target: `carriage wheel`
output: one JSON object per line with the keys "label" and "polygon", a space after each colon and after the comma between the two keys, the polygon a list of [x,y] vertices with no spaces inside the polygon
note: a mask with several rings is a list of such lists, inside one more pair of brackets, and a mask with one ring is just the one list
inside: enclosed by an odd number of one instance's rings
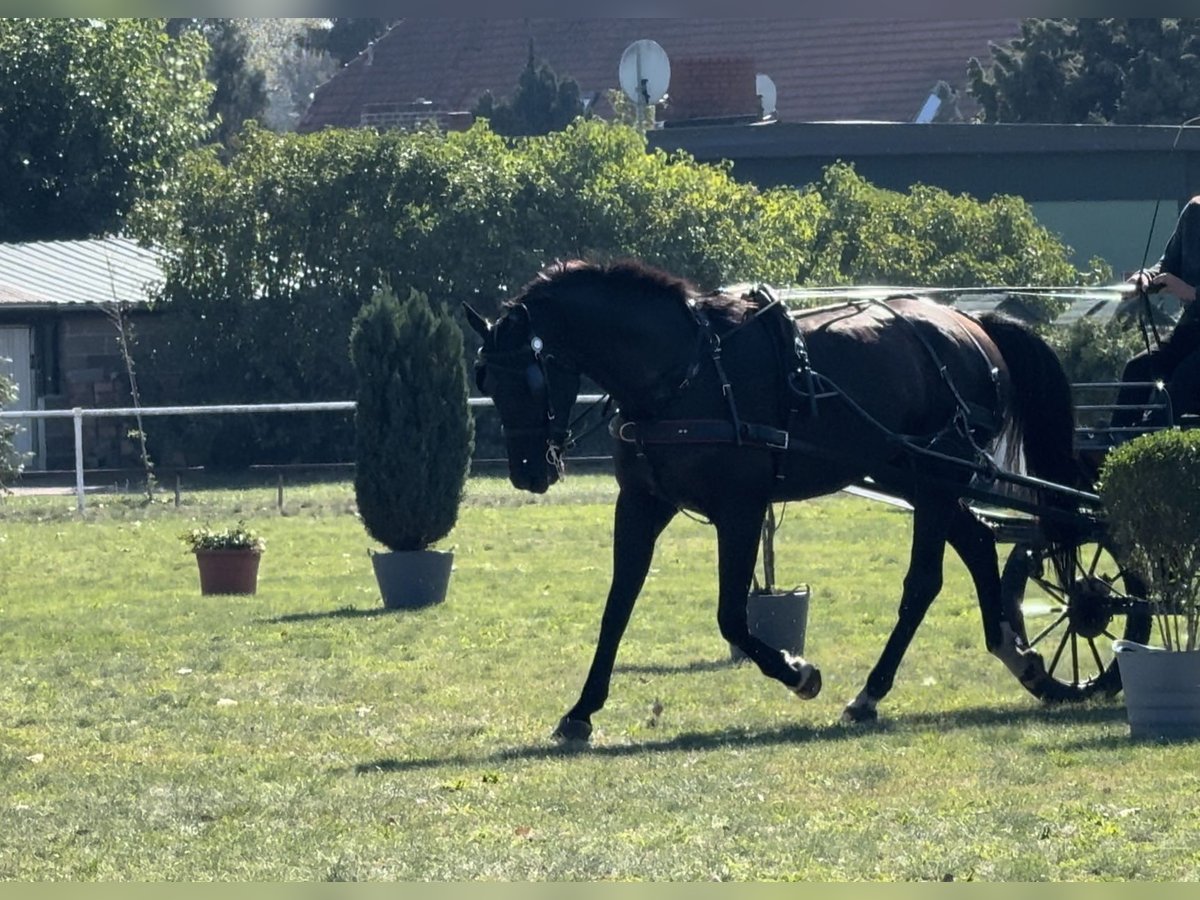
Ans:
{"label": "carriage wheel", "polygon": [[1099,692],[1114,696],[1121,688],[1120,676],[1111,644],[1117,637],[1144,643],[1150,637],[1152,622],[1141,581],[1121,567],[1104,543],[1082,544],[1076,551],[1071,575],[1061,579],[1042,544],[1016,543],[1002,572],[1002,599],[1007,618],[1029,647],[1042,656],[1046,670],[1025,687],[1047,702],[1080,701]]}

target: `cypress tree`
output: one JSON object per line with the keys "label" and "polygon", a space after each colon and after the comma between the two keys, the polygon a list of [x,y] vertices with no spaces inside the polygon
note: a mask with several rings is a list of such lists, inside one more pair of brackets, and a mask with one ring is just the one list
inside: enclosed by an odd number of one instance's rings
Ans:
{"label": "cypress tree", "polygon": [[393,551],[423,550],[448,534],[455,524],[473,448],[475,427],[469,409],[462,332],[448,310],[431,306],[425,295],[413,289],[402,302],[389,287],[376,292],[355,317],[351,332],[351,356],[357,379],[355,492],[359,511],[368,534]]}

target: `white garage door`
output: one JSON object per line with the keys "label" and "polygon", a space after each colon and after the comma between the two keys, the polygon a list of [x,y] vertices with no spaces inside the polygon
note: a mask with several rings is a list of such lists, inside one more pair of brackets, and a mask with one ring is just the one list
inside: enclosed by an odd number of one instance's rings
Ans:
{"label": "white garage door", "polygon": [[[18,387],[18,395],[14,402],[4,408],[8,410],[28,410],[32,408],[33,395],[31,365],[31,330],[27,327],[7,327],[0,327],[0,368]],[[19,452],[28,453],[33,451],[34,420],[22,420],[17,423],[21,429],[16,437],[16,446]]]}

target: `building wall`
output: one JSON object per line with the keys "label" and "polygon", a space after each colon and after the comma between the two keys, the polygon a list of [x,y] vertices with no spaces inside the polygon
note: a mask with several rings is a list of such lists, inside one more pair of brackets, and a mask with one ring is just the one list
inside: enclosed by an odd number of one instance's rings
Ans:
{"label": "building wall", "polygon": [[1157,262],[1174,227],[1179,211],[1178,201],[1173,197],[1159,200],[1059,201],[1034,202],[1030,204],[1039,222],[1050,230],[1062,236],[1072,249],[1071,263],[1083,269],[1094,256],[1108,262],[1116,280],[1123,280],[1132,270]]}
{"label": "building wall", "polygon": [[[97,311],[79,311],[55,319],[54,359],[49,363],[55,368],[42,398],[46,409],[122,407],[132,405],[128,375],[120,352],[117,328],[109,316]],[[137,446],[127,433],[137,425],[134,418],[84,417],[83,422],[84,464],[86,468],[119,468],[137,465]],[[74,465],[74,442],[73,421],[68,418],[45,419],[45,467],[49,469],[72,469]]]}

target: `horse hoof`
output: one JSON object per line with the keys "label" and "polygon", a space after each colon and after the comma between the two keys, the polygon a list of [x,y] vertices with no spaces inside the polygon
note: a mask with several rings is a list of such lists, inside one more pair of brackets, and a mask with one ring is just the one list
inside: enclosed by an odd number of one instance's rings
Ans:
{"label": "horse hoof", "polygon": [[818,696],[822,687],[822,677],[820,671],[817,667],[813,666],[810,670],[808,676],[801,684],[796,686],[793,690],[797,697],[803,700],[811,700]]}
{"label": "horse hoof", "polygon": [[814,699],[819,693],[822,686],[822,680],[819,668],[801,658],[785,652],[784,659],[788,667],[800,675],[800,681],[790,688],[795,695],[804,700]]}
{"label": "horse hoof", "polygon": [[864,724],[876,722],[878,718],[877,711],[874,706],[866,705],[856,705],[852,703],[846,706],[842,713],[841,720],[843,724]]}
{"label": "horse hoof", "polygon": [[572,719],[564,716],[554,731],[552,737],[561,744],[586,744],[590,739],[592,728],[591,723],[585,720]]}

